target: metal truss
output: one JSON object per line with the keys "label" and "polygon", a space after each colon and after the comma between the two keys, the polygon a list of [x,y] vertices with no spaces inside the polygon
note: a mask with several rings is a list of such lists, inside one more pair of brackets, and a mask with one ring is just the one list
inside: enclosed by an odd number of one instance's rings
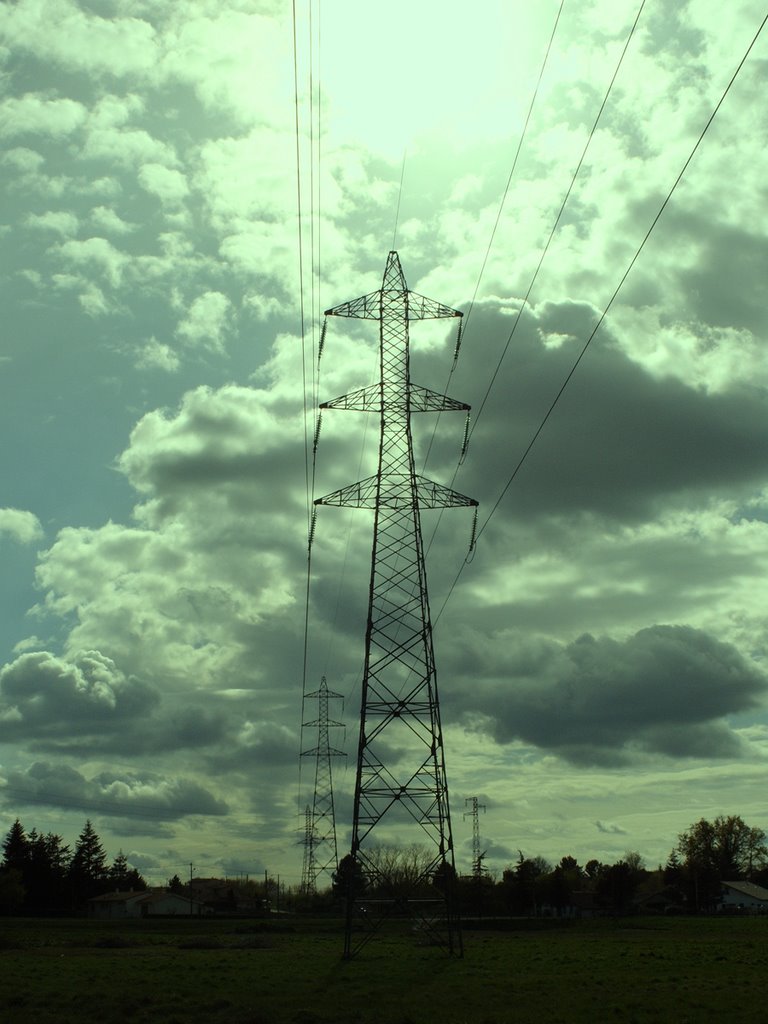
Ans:
{"label": "metal truss", "polygon": [[342,723],[329,718],[329,700],[335,698],[342,699],[343,695],[329,690],[324,675],[317,690],[306,695],[307,699],[314,698],[318,700],[318,718],[304,723],[303,728],[317,728],[317,746],[301,752],[302,756],[315,757],[315,774],[313,804],[306,812],[304,861],[302,876],[302,891],[309,895],[317,893],[318,877],[325,873],[330,884],[338,865],[338,858],[332,772],[332,758],[346,756],[344,752],[330,745],[330,728],[344,728]]}
{"label": "metal truss", "polygon": [[[476,506],[478,502],[415,473],[411,413],[468,410],[469,406],[410,382],[409,322],[429,318],[461,318],[461,312],[408,290],[397,253],[389,252],[381,289],[328,310],[325,315],[374,319],[380,321],[379,382],[326,403],[321,408],[371,412],[379,414],[379,460],[376,474],[317,499],[315,504],[375,509],[354,803],[351,852],[346,864],[347,900],[345,956],[350,957],[378,932],[385,921],[408,914],[425,940],[443,945],[451,954],[462,955],[461,929],[453,895],[455,864],[421,525],[421,508]],[[401,840],[408,828],[425,850],[417,871],[395,876],[383,867],[378,844]]]}

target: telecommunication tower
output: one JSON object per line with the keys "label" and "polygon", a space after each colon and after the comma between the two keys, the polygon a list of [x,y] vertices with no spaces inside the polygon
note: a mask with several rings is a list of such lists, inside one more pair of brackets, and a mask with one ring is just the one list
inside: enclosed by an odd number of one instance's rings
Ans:
{"label": "telecommunication tower", "polygon": [[[353,956],[393,914],[409,913],[427,938],[441,944],[452,954],[462,955],[460,922],[453,894],[455,863],[421,524],[421,509],[477,505],[476,501],[415,473],[411,413],[469,410],[469,406],[410,382],[409,323],[414,320],[462,317],[460,312],[409,290],[396,251],[388,256],[381,289],[327,310],[325,315],[379,320],[379,382],[322,404],[320,409],[345,409],[379,414],[379,467],[374,475],[317,499],[314,504],[374,509],[373,541],[350,857],[346,863],[347,903],[345,957]],[[423,870],[403,891],[383,875],[374,850],[386,829],[374,833],[384,822],[390,837],[415,824],[428,852]],[[364,920],[362,934],[356,927]]]}
{"label": "telecommunication tower", "polygon": [[343,728],[343,723],[329,719],[329,699],[340,698],[344,695],[328,690],[326,676],[322,676],[319,689],[305,696],[318,699],[318,719],[303,723],[305,728],[317,728],[317,746],[301,752],[303,756],[315,756],[314,794],[312,808],[307,807],[305,818],[304,860],[301,889],[305,894],[317,893],[317,879],[324,871],[330,882],[338,864],[332,772],[332,758],[346,756],[344,752],[330,746],[330,728]]}

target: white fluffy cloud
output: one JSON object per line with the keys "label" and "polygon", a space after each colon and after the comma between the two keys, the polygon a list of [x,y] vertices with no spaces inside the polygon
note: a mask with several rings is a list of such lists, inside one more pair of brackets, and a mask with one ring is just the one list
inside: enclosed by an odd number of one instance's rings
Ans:
{"label": "white fluffy cloud", "polygon": [[37,517],[32,512],[11,508],[0,508],[0,536],[7,535],[24,544],[40,540],[43,536],[42,527]]}
{"label": "white fluffy cloud", "polygon": [[0,103],[0,137],[7,138],[36,135],[60,138],[71,134],[85,123],[87,111],[81,103],[67,98],[50,98],[32,93],[20,97],[7,96]]}
{"label": "white fluffy cloud", "polygon": [[4,6],[0,15],[0,30],[5,38],[15,49],[30,52],[43,61],[54,61],[73,70],[106,73],[112,76],[143,74],[152,69],[157,59],[156,32],[148,22],[135,17],[103,17],[85,10],[72,0],[21,0],[16,4]]}
{"label": "white fluffy cloud", "polygon": [[217,291],[207,291],[194,299],[185,318],[178,324],[177,333],[188,343],[221,350],[224,345],[231,314],[231,303],[227,296]]}

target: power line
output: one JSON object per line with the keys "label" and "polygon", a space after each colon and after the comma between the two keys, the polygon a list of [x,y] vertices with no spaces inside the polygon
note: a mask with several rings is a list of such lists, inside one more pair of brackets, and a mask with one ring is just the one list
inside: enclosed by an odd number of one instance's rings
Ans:
{"label": "power line", "polygon": [[[536,430],[513,470],[509,478],[477,534],[477,540],[482,535],[526,460],[561,398],[625,282],[678,186],[759,37],[768,21],[768,14],[766,14],[736,68],[683,165],[603,310],[598,320]],[[438,621],[449,600],[469,559],[465,559],[452,583],[435,620]]]}
{"label": "power line", "polygon": [[467,330],[482,279],[511,185],[518,161],[527,132],[532,113],[546,68],[557,29],[564,5],[565,0],[561,1],[549,39],[536,84],[532,96],[509,174],[483,260],[468,309],[464,319],[463,330]]}
{"label": "power line", "polygon": [[[462,324],[462,334],[466,332],[500,221],[528,128],[534,106],[545,71],[565,0],[561,0],[541,66],[536,85],[533,92],[507,180],[497,212],[495,220],[470,303]],[[429,444],[422,465],[422,471],[425,470],[432,449],[440,419],[439,414],[435,421]],[[460,338],[457,342],[453,363],[449,371],[443,393],[448,393],[451,380],[458,361]],[[439,519],[430,541],[430,546],[439,523]]]}
{"label": "power line", "polygon": [[584,147],[541,254],[537,265],[519,309],[511,330],[492,375],[486,391],[479,408],[475,414],[470,434],[470,439],[481,416],[519,323],[555,234],[585,158],[612,90],[645,5],[646,0],[642,0],[630,30]]}
{"label": "power line", "polygon": [[407,150],[404,149],[402,162],[400,179],[394,225],[392,246],[392,250],[397,250],[396,241],[401,202],[406,162]]}

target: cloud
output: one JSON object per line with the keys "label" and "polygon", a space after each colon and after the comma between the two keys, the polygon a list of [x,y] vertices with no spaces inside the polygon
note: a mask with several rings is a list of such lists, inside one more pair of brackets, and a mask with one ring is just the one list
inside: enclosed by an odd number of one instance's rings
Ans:
{"label": "cloud", "polygon": [[4,534],[8,535],[19,542],[25,544],[40,540],[43,536],[43,529],[37,517],[32,512],[11,508],[0,508],[0,537]]}
{"label": "cloud", "polygon": [[117,730],[128,720],[145,715],[158,701],[154,688],[135,679],[126,677],[110,659],[95,651],[82,652],[71,661],[41,651],[23,654],[0,670],[0,732],[6,739],[33,738],[65,739],[70,736],[90,733],[104,729]]}
{"label": "cloud", "polygon": [[110,287],[115,288],[120,286],[128,257],[105,238],[93,237],[83,240],[70,240],[60,245],[56,251],[66,266],[88,270],[94,270]]}
{"label": "cloud", "polygon": [[219,351],[223,349],[231,314],[231,303],[227,296],[217,291],[206,291],[192,302],[187,315],[178,325],[177,333],[189,343]]}
{"label": "cloud", "polygon": [[[518,475],[504,508],[514,516],[562,516],[586,510],[628,522],[651,515],[663,500],[688,501],[720,485],[744,492],[760,484],[763,468],[759,454],[768,444],[768,431],[759,392],[750,385],[735,383],[712,394],[669,377],[657,378],[625,354],[607,329],[595,339]],[[470,456],[463,467],[460,488],[487,503],[497,497],[488,491],[489,480],[499,489],[509,478],[567,376],[599,315],[588,303],[562,299],[525,311],[493,390],[481,411],[482,393],[473,404],[477,411]],[[461,355],[474,364],[495,366],[520,304],[488,300],[474,310]],[[476,383],[464,368],[451,391],[472,402]],[[559,341],[556,347],[549,342],[554,335]]]}
{"label": "cloud", "polygon": [[26,224],[33,229],[51,231],[64,237],[68,237],[77,234],[79,221],[76,215],[67,211],[49,211],[39,215],[32,214],[27,217]]}
{"label": "cloud", "polygon": [[158,197],[163,203],[173,207],[179,206],[190,192],[185,176],[177,170],[157,163],[149,163],[143,165],[139,170],[138,179],[141,186],[147,191]]}
{"label": "cloud", "polygon": [[615,823],[608,822],[604,822],[597,820],[599,821],[595,821],[595,826],[600,833],[612,835],[626,835],[628,831]]}
{"label": "cloud", "polygon": [[176,8],[164,36],[165,53],[159,72],[168,80],[187,84],[193,88],[207,111],[223,114],[240,126],[247,126],[264,120],[279,121],[289,113],[292,94],[289,70],[292,65],[289,37],[283,17],[269,17],[270,13],[214,8],[206,10],[195,7]]}
{"label": "cloud", "polygon": [[746,751],[734,730],[725,723],[726,716],[762,707],[768,694],[768,678],[733,647],[689,626],[657,626],[647,628],[622,641],[585,635],[567,646],[550,642],[506,644],[506,653],[493,668],[486,658],[476,669],[487,682],[469,687],[460,699],[468,722],[477,711],[483,716],[476,726],[504,744],[519,739],[580,764],[621,764],[648,752],[674,757],[738,758]]}
{"label": "cloud", "polygon": [[133,129],[120,125],[100,125],[97,121],[87,127],[84,144],[81,153],[83,159],[103,162],[118,168],[131,168],[150,163],[161,165],[171,165],[177,162],[174,148],[165,142],[154,137],[145,129]]}
{"label": "cloud", "polygon": [[99,206],[92,209],[89,218],[94,227],[107,234],[122,235],[129,234],[137,230],[137,225],[124,221],[111,207]]}
{"label": "cloud", "polygon": [[102,73],[114,76],[134,75],[148,72],[155,66],[158,57],[155,30],[148,22],[135,17],[121,17],[105,18],[84,10],[71,0],[20,0],[15,4],[5,6],[0,15],[0,27],[4,37],[16,50],[27,51],[45,63],[52,62],[72,70]]}
{"label": "cloud", "polygon": [[178,355],[166,344],[160,342],[152,336],[140,350],[136,362],[137,368],[150,370],[159,369],[172,373],[178,370],[180,363]]}
{"label": "cloud", "polygon": [[191,815],[222,816],[228,814],[228,805],[199,783],[183,778],[167,778],[148,772],[127,772],[103,771],[89,778],[69,765],[35,761],[25,771],[12,771],[7,774],[6,784],[0,791],[11,805],[21,799],[26,803],[69,808],[99,813],[109,817],[125,817],[165,821],[173,821]]}
{"label": "cloud", "polygon": [[21,172],[33,172],[38,171],[45,161],[43,156],[36,151],[25,147],[16,147],[8,150],[0,157],[0,163],[13,168]]}
{"label": "cloud", "polygon": [[72,134],[86,122],[86,109],[81,103],[65,98],[48,98],[39,94],[29,93],[21,97],[7,97],[0,102],[0,137],[7,138],[29,135],[41,135],[58,138]]}

